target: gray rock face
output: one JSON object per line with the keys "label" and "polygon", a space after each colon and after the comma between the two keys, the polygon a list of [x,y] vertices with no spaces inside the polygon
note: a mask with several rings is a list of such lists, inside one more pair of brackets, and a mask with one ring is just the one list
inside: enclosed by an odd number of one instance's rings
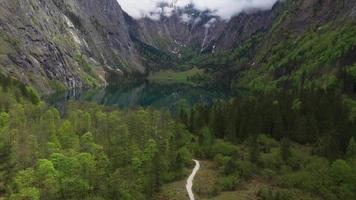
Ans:
{"label": "gray rock face", "polygon": [[135,50],[129,35],[128,28],[121,8],[116,0],[106,0],[102,1],[94,0],[67,0],[67,9],[71,9],[73,13],[75,13],[82,24],[77,28],[80,30],[82,38],[84,38],[87,43],[89,48],[87,49],[90,53],[94,57],[102,63],[110,66],[115,69],[123,69],[131,71],[137,71],[143,73],[145,69],[141,63],[139,62],[140,58]]}
{"label": "gray rock face", "polygon": [[130,39],[123,13],[116,0],[24,0],[20,1],[6,0],[0,0],[0,72],[14,77],[26,83],[33,85],[42,92],[48,92],[58,87],[72,88],[89,86],[94,83],[103,84],[106,71],[110,69],[117,71],[123,70],[129,72],[133,71],[143,73],[144,68],[136,52]]}
{"label": "gray rock face", "polygon": [[277,5],[273,10],[269,11],[261,11],[253,13],[248,14],[244,13],[231,19],[224,30],[221,34],[217,43],[217,45],[220,50],[227,49],[231,49],[237,46],[248,39],[253,35],[259,32],[265,32],[269,30],[277,16],[279,6]]}
{"label": "gray rock face", "polygon": [[233,48],[250,37],[252,35],[259,31],[263,31],[270,28],[276,16],[275,12],[271,11],[255,12],[247,14],[242,14],[233,18],[229,21],[222,20],[208,11],[203,12],[195,10],[191,6],[184,9],[176,9],[171,17],[163,17],[159,20],[154,20],[147,18],[138,20],[136,24],[136,29],[141,40],[157,48],[165,50],[172,53],[177,53],[182,48],[189,47],[197,51],[210,53],[216,50],[224,50]]}
{"label": "gray rock face", "polygon": [[73,58],[76,49],[72,46],[71,41],[72,36],[67,27],[64,19],[64,15],[56,8],[52,1],[38,1],[28,0],[18,1],[2,0],[0,3],[0,43],[3,48],[0,54],[0,68],[3,73],[9,74],[27,83],[33,84],[41,90],[48,91],[49,84],[61,83],[68,87],[83,87],[83,82],[77,74],[76,70],[77,66]]}
{"label": "gray rock face", "polygon": [[66,88],[86,87],[96,84],[105,84],[105,77],[117,79],[139,75],[147,73],[147,60],[140,50],[147,48],[152,52],[158,51],[179,57],[182,50],[188,48],[196,52],[209,53],[235,48],[258,32],[275,33],[266,37],[263,45],[267,48],[278,43],[278,37],[283,36],[286,32],[299,35],[316,25],[325,23],[332,20],[349,20],[355,20],[356,5],[354,0],[343,0],[339,1],[329,0],[288,0],[278,4],[270,11],[264,11],[242,14],[233,18],[228,22],[220,19],[212,13],[208,11],[203,12],[195,10],[193,6],[175,9],[172,15],[156,20],[146,19],[134,20],[123,11],[116,0],[0,0],[0,72],[9,75],[34,86],[42,92],[49,92],[53,89]]}
{"label": "gray rock face", "polygon": [[197,11],[193,14],[190,15],[189,21],[183,21],[182,16],[187,15],[185,12],[177,10],[171,17],[163,17],[159,20],[155,21],[147,18],[139,20],[138,22],[140,38],[145,42],[157,48],[165,50],[172,53],[177,53],[178,50],[183,47],[189,47],[198,51],[202,51],[215,42],[223,31],[227,24],[223,21],[208,13],[202,13]]}

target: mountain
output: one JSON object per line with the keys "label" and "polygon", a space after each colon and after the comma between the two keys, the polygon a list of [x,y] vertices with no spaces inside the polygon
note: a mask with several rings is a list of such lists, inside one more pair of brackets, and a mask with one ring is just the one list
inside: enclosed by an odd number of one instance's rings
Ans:
{"label": "mountain", "polygon": [[[135,21],[135,35],[142,41],[156,48],[181,56],[180,54],[183,50],[188,48],[199,53],[212,53],[218,50],[225,50],[234,48],[254,34],[259,31],[264,31],[269,29],[277,15],[277,11],[280,6],[276,5],[272,11],[257,11],[249,13],[244,13],[237,16],[228,21],[222,19],[213,12],[208,10],[202,11],[195,9],[194,5],[189,5],[183,8],[165,4],[160,6],[162,7],[162,12],[159,20],[153,20],[148,17]],[[163,11],[168,8],[172,8],[171,13],[167,16]]]}
{"label": "mountain", "polygon": [[[302,48],[311,40],[320,43],[317,39],[325,33],[324,37],[329,38],[329,33],[335,32],[334,38],[348,26],[348,34],[353,33],[356,13],[356,6],[354,0],[289,0],[277,3],[270,11],[253,11],[236,16],[228,21],[221,19],[211,11],[198,11],[192,4],[183,8],[170,4],[160,4],[161,11],[155,19],[150,18],[134,19],[122,10],[116,0],[23,0],[20,6],[15,1],[3,0],[0,4],[0,72],[33,86],[42,92],[49,92],[55,89],[86,87],[111,83],[119,83],[124,80],[147,75],[150,71],[165,68],[180,69],[180,66],[197,66],[214,72],[215,80],[223,79],[228,80],[231,86],[254,88],[266,83],[273,86],[283,83],[296,81],[303,82],[300,74],[309,70],[302,67],[302,60],[286,59],[290,57],[296,58],[293,43],[297,43],[301,48],[299,54],[310,51]],[[354,55],[354,39],[340,38],[351,44],[350,51],[342,53]],[[349,66],[354,63],[351,55],[344,59]],[[311,79],[320,71],[315,74],[304,74]],[[319,53],[317,57],[323,56],[323,52]],[[330,66],[332,61],[325,61]],[[293,77],[296,73],[299,77]]]}
{"label": "mountain", "polygon": [[[105,84],[108,80],[112,82],[135,75],[144,75],[154,68],[171,67],[178,65],[183,54],[200,53],[211,53],[218,49],[233,48],[236,44],[230,41],[241,41],[247,38],[255,31],[269,27],[273,19],[269,11],[243,15],[236,17],[229,22],[223,21],[211,11],[197,11],[192,4],[184,8],[179,8],[174,5],[162,5],[162,10],[168,6],[173,12],[171,16],[162,16],[158,21],[147,18],[136,20],[132,18],[122,10],[116,0],[62,0],[36,1],[24,0],[19,7],[16,2],[5,0],[0,2],[1,43],[2,49],[0,63],[1,73],[16,78],[27,84],[33,85],[42,92],[49,92],[53,89],[85,87]],[[236,27],[236,24],[250,24],[243,27]],[[235,29],[241,29],[238,33]]]}
{"label": "mountain", "polygon": [[145,70],[136,53],[128,33],[122,10],[116,0],[41,0],[36,1],[24,0],[19,5],[17,1],[5,0],[0,2],[0,26],[1,30],[0,41],[1,50],[0,69],[2,73],[16,78],[26,83],[34,86],[41,91],[48,92],[52,89],[82,87],[86,87],[105,83],[105,71],[116,73],[131,72],[136,71],[142,74]]}
{"label": "mountain", "polygon": [[316,87],[326,89],[339,89],[351,91],[346,88],[354,88],[355,82],[355,77],[352,72],[355,67],[356,61],[354,56],[356,52],[356,2],[352,0],[333,1],[329,0],[320,1],[316,0],[308,1],[302,0],[286,1],[281,9],[281,13],[277,17],[270,29],[261,35],[259,35],[257,40],[252,41],[253,46],[239,56],[249,58],[249,62],[245,62],[240,59],[235,60],[234,68],[244,68],[244,72],[237,75],[233,84],[237,87],[245,87],[255,90],[261,90],[279,88],[312,88]]}
{"label": "mountain", "polygon": [[[238,89],[246,89],[254,91],[262,91],[279,89],[302,88],[340,89],[344,92],[355,93],[356,83],[355,69],[356,63],[355,57],[356,41],[356,19],[355,15],[356,7],[356,2],[352,0],[330,1],[308,0],[289,0],[277,5],[256,24],[262,28],[256,29],[247,28],[254,24],[249,22],[238,23],[238,19],[243,18],[244,14],[234,18],[229,23],[231,28],[224,29],[224,35],[229,36],[226,41],[230,44],[232,48],[223,45],[222,51],[207,55],[200,55],[189,61],[189,66],[197,66],[210,72],[210,79],[214,82]],[[237,34],[239,37],[230,37]],[[245,34],[238,34],[245,31]]]}

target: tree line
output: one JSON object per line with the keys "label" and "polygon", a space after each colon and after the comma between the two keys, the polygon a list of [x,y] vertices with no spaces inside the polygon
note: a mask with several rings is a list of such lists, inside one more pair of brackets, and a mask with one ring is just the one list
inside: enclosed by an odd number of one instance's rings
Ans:
{"label": "tree line", "polygon": [[356,170],[355,116],[351,105],[353,101],[347,98],[338,92],[321,90],[298,90],[288,91],[283,91],[262,93],[234,98],[228,101],[217,100],[213,105],[199,104],[190,109],[184,106],[180,106],[178,119],[193,133],[195,142],[193,148],[194,155],[202,159],[214,160],[216,164],[216,169],[219,173],[218,181],[214,187],[209,189],[208,194],[214,196],[223,191],[233,191],[244,182],[257,177],[268,183],[266,187],[262,188],[258,194],[261,199],[273,200],[296,199],[296,196],[302,196],[309,199],[326,199],[330,200],[343,199],[354,199],[356,195]]}
{"label": "tree line", "polygon": [[[8,107],[0,107],[0,195],[12,200],[65,199],[148,199],[157,192],[164,183],[182,178],[185,175],[183,169],[191,164],[191,156],[188,144],[191,140],[191,135],[185,126],[173,120],[167,111],[158,111],[147,109],[140,109],[127,111],[85,103],[72,103],[67,106],[64,115],[54,108],[48,106],[43,103],[35,104],[24,101],[20,103],[13,100]],[[1,93],[10,98],[13,96],[8,93]]]}

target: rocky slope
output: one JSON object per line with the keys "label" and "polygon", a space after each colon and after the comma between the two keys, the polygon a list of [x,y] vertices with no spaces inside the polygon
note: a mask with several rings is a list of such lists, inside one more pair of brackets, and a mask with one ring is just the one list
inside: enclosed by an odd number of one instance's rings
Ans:
{"label": "rocky slope", "polygon": [[174,8],[171,17],[163,16],[158,20],[146,19],[135,20],[123,12],[116,0],[25,0],[21,1],[4,0],[0,2],[0,40],[1,48],[0,67],[1,73],[11,76],[34,86],[41,91],[48,92],[54,89],[84,87],[103,84],[108,80],[119,79],[130,76],[130,74],[145,74],[153,66],[169,66],[178,62],[182,52],[187,49],[192,52],[199,53],[210,53],[228,48],[232,48],[255,32],[268,28],[272,23],[274,16],[268,12],[261,12],[250,15],[246,14],[234,18],[229,23],[220,19],[209,11],[196,11],[192,5],[185,8]]}
{"label": "rocky slope", "polygon": [[316,0],[288,0],[281,4],[271,25],[263,31],[252,33],[250,38],[240,42],[234,50],[209,56],[204,56],[195,60],[193,64],[214,72],[215,80],[239,89],[246,88],[250,90],[263,91],[281,88],[308,88],[339,89],[343,91],[352,93],[356,92],[356,61],[355,57],[356,51],[356,2],[352,0],[340,0],[336,1],[326,0],[322,1]]}
{"label": "rocky slope", "polygon": [[[271,11],[260,11],[240,14],[229,21],[222,20],[210,11],[198,11],[191,5],[184,8],[179,8],[174,5],[162,4],[162,10],[161,17],[156,20],[146,18],[138,20],[133,19],[123,11],[116,0],[21,0],[0,0],[0,72],[20,80],[25,83],[33,85],[42,92],[49,92],[55,89],[85,87],[104,84],[108,81],[115,82],[119,80],[145,74],[154,68],[175,66],[185,62],[185,54],[198,55],[213,55],[222,52],[236,52],[230,57],[234,58],[228,67],[251,69],[262,68],[269,65],[270,57],[279,52],[273,51],[282,41],[296,40],[304,36],[311,31],[320,29],[327,24],[344,24],[354,22],[356,13],[356,3],[352,0],[288,0],[276,4]],[[280,77],[290,73],[287,66],[273,72],[275,76]],[[171,13],[167,15],[163,14],[167,8]],[[239,62],[242,58],[250,62]]]}
{"label": "rocky slope", "polygon": [[[80,42],[72,24],[66,16],[54,5],[52,1],[35,1],[31,0],[19,1],[8,1],[0,1],[0,26],[1,34],[0,41],[1,51],[0,68],[3,73],[13,76],[26,83],[31,83],[44,90],[51,84],[62,83],[68,87],[81,87],[83,83],[78,75],[80,73],[78,65],[73,57],[76,49],[75,45]],[[52,81],[47,83],[47,79]]]}
{"label": "rocky slope", "polygon": [[278,4],[270,11],[257,11],[249,13],[244,13],[233,18],[229,21],[223,20],[212,12],[208,10],[204,11],[199,11],[195,9],[193,5],[188,6],[184,8],[177,8],[172,5],[164,5],[163,10],[167,7],[173,7],[172,15],[166,16],[162,14],[159,20],[153,20],[149,18],[146,18],[136,21],[136,32],[138,37],[147,44],[174,54],[180,54],[183,49],[189,48],[196,52],[205,53],[212,53],[221,50],[231,49],[237,46],[257,32],[261,31],[265,31],[269,29],[277,15],[280,5]]}
{"label": "rocky slope", "polygon": [[4,0],[0,2],[0,67],[1,73],[14,77],[34,86],[42,92],[49,92],[53,89],[81,87],[96,85],[105,83],[105,72],[118,73],[137,71],[143,73],[144,68],[138,57],[128,33],[122,10],[116,0],[25,0],[21,1]]}

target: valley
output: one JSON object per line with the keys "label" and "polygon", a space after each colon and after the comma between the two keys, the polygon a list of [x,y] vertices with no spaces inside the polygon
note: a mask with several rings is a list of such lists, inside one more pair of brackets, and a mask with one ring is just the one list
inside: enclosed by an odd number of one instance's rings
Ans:
{"label": "valley", "polygon": [[356,200],[356,2],[352,0],[243,0],[239,1],[153,0],[132,1],[127,0],[0,0],[0,200],[246,200]]}

